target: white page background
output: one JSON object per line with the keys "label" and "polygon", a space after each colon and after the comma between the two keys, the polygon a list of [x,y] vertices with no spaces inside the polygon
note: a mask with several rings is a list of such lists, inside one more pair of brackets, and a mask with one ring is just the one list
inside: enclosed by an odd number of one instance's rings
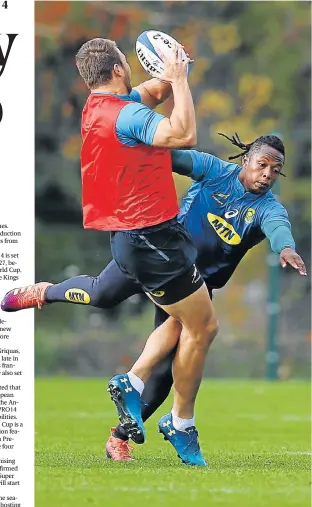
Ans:
{"label": "white page background", "polygon": [[[5,34],[18,33],[12,46],[5,69],[0,78],[0,101],[3,111],[3,116],[0,126],[0,168],[1,172],[0,215],[0,224],[6,224],[10,230],[22,232],[18,244],[0,244],[0,253],[19,253],[18,267],[21,269],[20,278],[17,282],[4,280],[0,280],[0,299],[9,290],[31,284],[34,280],[34,94],[34,2],[30,0],[8,0],[8,8],[4,9],[0,0],[0,44],[4,54],[8,45],[8,38]],[[0,507],[4,505],[30,507],[34,506],[34,310],[28,310],[24,312],[8,313],[0,311],[0,319],[7,321],[0,325],[13,327],[8,340],[0,339],[0,348],[19,349],[19,360],[14,370],[23,371],[21,376],[10,375],[6,376],[0,375],[0,385],[21,385],[21,392],[16,392],[15,399],[18,403],[17,422],[23,424],[14,440],[14,450],[3,449],[0,441],[0,459],[14,458],[18,467],[13,480],[20,482],[18,486],[0,485]],[[13,421],[0,419],[0,429],[8,429],[4,424]],[[6,498],[16,496],[15,501]]]}

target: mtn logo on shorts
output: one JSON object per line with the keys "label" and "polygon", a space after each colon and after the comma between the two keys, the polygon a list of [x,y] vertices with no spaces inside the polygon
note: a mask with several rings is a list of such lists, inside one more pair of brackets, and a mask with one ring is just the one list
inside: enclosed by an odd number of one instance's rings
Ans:
{"label": "mtn logo on shorts", "polygon": [[241,238],[236,232],[232,225],[228,223],[222,218],[218,216],[208,212],[207,217],[209,222],[212,226],[220,238],[226,243],[232,245],[237,245],[241,242]]}
{"label": "mtn logo on shorts", "polygon": [[151,295],[155,297],[161,297],[165,295],[165,291],[153,291],[155,292],[150,292]]}
{"label": "mtn logo on shorts", "polygon": [[88,304],[90,303],[90,298],[89,294],[85,291],[81,289],[75,288],[71,288],[73,289],[68,289],[65,293],[65,298],[69,301],[73,303]]}

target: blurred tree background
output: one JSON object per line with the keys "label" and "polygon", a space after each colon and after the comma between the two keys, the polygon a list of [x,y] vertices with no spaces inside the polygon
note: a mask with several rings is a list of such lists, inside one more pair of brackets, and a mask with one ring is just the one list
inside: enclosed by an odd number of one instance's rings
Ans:
{"label": "blurred tree background", "polygon": [[[216,133],[223,132],[230,135],[237,131],[244,142],[250,142],[259,136],[274,132],[283,138],[286,148],[286,179],[281,182],[281,200],[289,211],[298,250],[310,269],[311,195],[310,171],[311,149],[311,2],[239,2],[218,1],[208,2],[165,1],[153,2],[59,2],[39,1],[35,3],[36,59],[36,279],[56,282],[77,274],[97,275],[111,259],[108,234],[82,230],[80,168],[80,115],[88,93],[76,69],[74,58],[78,49],[87,39],[99,37],[114,39],[127,55],[132,71],[132,85],[136,85],[148,78],[136,58],[134,47],[137,36],[146,29],[157,28],[172,35],[182,42],[195,61],[189,79],[195,103],[199,136],[197,148],[225,158],[235,153],[235,148]],[[90,375],[109,374],[129,366],[139,353],[152,327],[153,306],[142,296],[135,296],[114,310],[102,311],[75,305],[54,305],[37,314],[36,339],[36,369],[39,374],[59,372]],[[221,326],[219,336],[207,363],[206,374],[216,376],[263,376],[266,325],[267,263],[268,243],[264,243],[249,252],[229,284],[214,295]],[[310,283],[289,270],[283,273],[282,280],[279,334],[281,359],[279,373],[280,378],[303,377],[309,375],[310,309]],[[176,176],[175,181],[180,198],[191,184],[187,178]],[[166,113],[168,106],[162,105],[158,111]]]}

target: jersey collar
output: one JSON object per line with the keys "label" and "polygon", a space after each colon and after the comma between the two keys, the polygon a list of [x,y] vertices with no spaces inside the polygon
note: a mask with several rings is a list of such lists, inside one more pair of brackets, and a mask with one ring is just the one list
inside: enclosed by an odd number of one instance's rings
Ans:
{"label": "jersey collar", "polygon": [[113,94],[105,92],[98,92],[92,91],[94,92],[90,92],[91,94],[96,95],[108,95],[110,96],[119,98],[119,99],[127,101],[131,100],[131,99],[130,95],[123,95]]}

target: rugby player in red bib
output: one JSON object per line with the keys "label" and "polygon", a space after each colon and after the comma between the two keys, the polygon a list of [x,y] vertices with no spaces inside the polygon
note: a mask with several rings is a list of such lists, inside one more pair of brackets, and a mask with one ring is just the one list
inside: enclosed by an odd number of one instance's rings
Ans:
{"label": "rugby player in red bib", "polygon": [[[196,128],[194,107],[187,79],[187,66],[189,61],[182,62],[182,47],[178,45],[174,48],[170,61],[164,58],[165,70],[160,79],[168,84],[159,84],[160,90],[167,90],[170,83],[175,104],[169,119],[157,113],[147,106],[155,107],[155,101],[150,95],[147,82],[135,89],[131,88],[131,72],[125,56],[113,41],[99,38],[84,43],[76,57],[78,70],[91,92],[82,114],[82,142],[81,158],[83,219],[84,227],[104,231],[110,231],[112,255],[120,270],[130,278],[137,281],[150,298],[172,317],[153,332],[152,337],[139,359],[128,373],[117,375],[110,380],[108,388],[117,408],[120,422],[126,433],[135,442],[144,443],[145,434],[141,413],[141,395],[154,367],[168,355],[172,348],[172,337],[183,327],[186,333],[181,336],[173,364],[174,400],[172,412],[162,417],[159,423],[160,430],[176,449],[182,461],[188,465],[207,466],[200,450],[194,419],[194,407],[208,348],[217,331],[217,321],[207,288],[194,263],[197,252],[188,234],[176,218],[179,210],[173,181],[170,148],[184,148],[196,145]],[[19,301],[21,308],[31,307],[36,301],[39,306],[43,304],[45,291],[50,285],[46,283],[12,291],[12,297]]]}

